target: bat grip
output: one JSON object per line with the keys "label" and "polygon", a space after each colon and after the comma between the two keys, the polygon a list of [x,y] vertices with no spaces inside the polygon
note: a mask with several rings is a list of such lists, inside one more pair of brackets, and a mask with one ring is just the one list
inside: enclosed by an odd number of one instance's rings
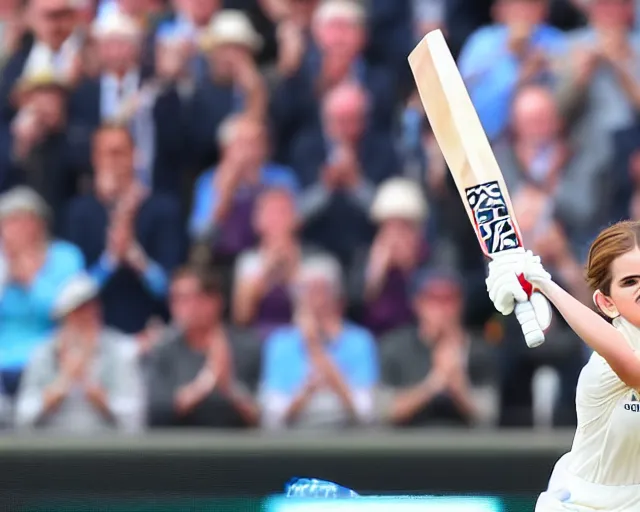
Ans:
{"label": "bat grip", "polygon": [[516,303],[515,310],[515,314],[520,324],[527,344],[529,348],[534,348],[539,346],[544,343],[545,339],[544,333],[537,320],[533,306],[530,301]]}

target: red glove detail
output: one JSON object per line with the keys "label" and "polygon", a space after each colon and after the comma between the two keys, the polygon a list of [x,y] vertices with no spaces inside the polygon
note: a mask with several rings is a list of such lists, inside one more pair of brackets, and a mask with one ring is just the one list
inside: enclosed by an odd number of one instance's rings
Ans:
{"label": "red glove detail", "polygon": [[531,283],[526,280],[523,274],[518,274],[518,279],[523,289],[527,294],[528,297],[532,297],[531,296],[533,292],[533,287]]}

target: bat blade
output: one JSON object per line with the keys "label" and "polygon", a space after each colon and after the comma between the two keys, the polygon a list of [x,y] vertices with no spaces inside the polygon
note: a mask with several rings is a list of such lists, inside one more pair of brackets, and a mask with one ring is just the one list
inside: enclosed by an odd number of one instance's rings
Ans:
{"label": "bat blade", "polygon": [[410,54],[408,58],[421,100],[437,142],[440,147],[461,196],[468,215],[473,224],[481,246],[487,256],[522,246],[520,234],[506,186],[501,171],[458,68],[441,31],[436,30],[427,34]]}

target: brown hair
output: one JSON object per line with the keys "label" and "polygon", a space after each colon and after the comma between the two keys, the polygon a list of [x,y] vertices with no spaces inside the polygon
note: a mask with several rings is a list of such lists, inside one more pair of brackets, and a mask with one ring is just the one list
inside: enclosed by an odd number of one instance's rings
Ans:
{"label": "brown hair", "polygon": [[593,242],[590,248],[587,261],[586,276],[588,284],[593,291],[600,290],[604,295],[609,295],[612,281],[611,266],[614,260],[620,256],[640,246],[640,221],[623,221],[612,225],[602,231]]}
{"label": "brown hair", "polygon": [[191,278],[197,281],[201,291],[208,296],[221,296],[223,293],[223,289],[220,278],[218,274],[203,267],[198,265],[186,265],[177,269],[173,274],[172,281],[176,281],[185,278]]}
{"label": "brown hair", "polygon": [[128,126],[124,123],[113,121],[108,121],[103,123],[95,129],[92,135],[92,143],[95,147],[95,145],[102,134],[115,131],[116,132],[120,132],[126,135],[129,142],[132,147],[136,146],[135,145],[134,139]]}

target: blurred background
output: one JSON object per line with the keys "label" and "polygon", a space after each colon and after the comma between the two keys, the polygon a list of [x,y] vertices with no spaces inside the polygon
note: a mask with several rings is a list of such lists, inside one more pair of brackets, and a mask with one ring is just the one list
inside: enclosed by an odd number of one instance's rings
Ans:
{"label": "blurred background", "polygon": [[[485,261],[419,102],[406,59],[416,42],[430,29],[444,30],[509,186],[526,246],[540,255],[555,279],[588,305],[592,302],[582,274],[589,243],[604,225],[625,218],[640,219],[640,37],[636,31],[640,1],[621,0],[0,0],[0,451],[0,500],[3,510],[271,510],[263,498],[279,492],[292,475],[333,479],[363,494],[414,493],[477,496],[477,510],[530,511],[558,456],[569,448],[575,420],[575,385],[589,353],[557,314],[542,348],[528,350],[515,319],[497,316],[485,292]],[[481,505],[480,496],[503,500]]]}

